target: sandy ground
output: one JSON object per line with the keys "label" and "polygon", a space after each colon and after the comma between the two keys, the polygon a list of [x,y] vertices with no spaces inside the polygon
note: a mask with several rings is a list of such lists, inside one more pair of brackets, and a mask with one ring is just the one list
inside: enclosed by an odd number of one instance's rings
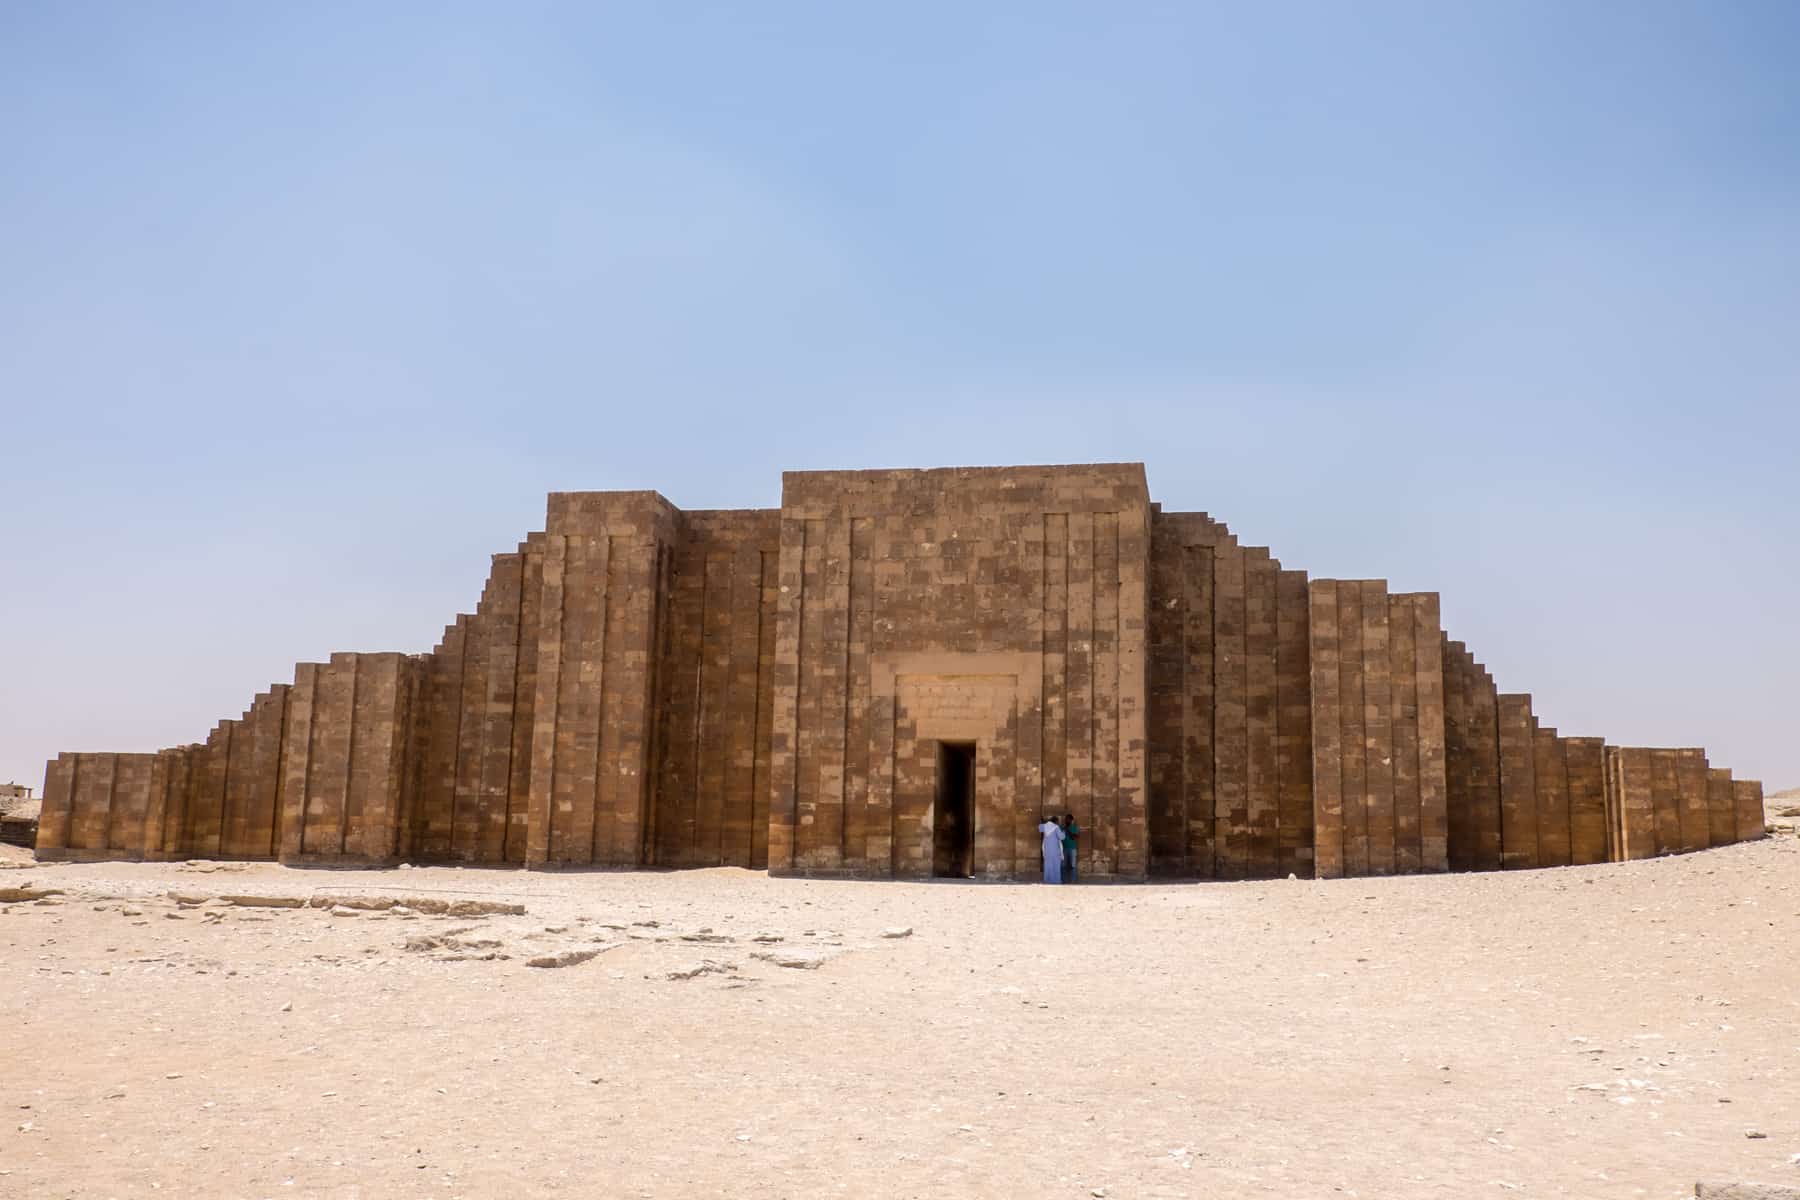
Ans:
{"label": "sandy ground", "polygon": [[[42,866],[0,872],[0,887],[65,888],[49,900],[0,903],[0,1195],[295,1197],[566,1195],[1217,1197],[1689,1196],[1698,1177],[1800,1184],[1800,840],[1790,831],[1756,844],[1647,863],[1509,874],[1322,882],[1074,887],[796,881],[739,871],[553,874],[441,868],[364,872],[205,864]],[[522,916],[234,906],[226,896],[517,901]],[[530,957],[599,950],[573,966],[533,968]]]}

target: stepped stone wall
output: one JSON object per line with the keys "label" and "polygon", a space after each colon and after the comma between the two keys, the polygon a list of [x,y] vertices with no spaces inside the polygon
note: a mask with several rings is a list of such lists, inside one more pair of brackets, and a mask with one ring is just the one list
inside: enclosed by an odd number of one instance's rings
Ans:
{"label": "stepped stone wall", "polygon": [[1149,738],[1151,871],[1159,875],[1227,879],[1263,878],[1314,871],[1315,807],[1307,581],[1303,572],[1283,570],[1266,548],[1241,546],[1226,527],[1202,513],[1157,513],[1153,516],[1149,628]]}
{"label": "stepped stone wall", "polygon": [[1450,811],[1442,634],[1435,593],[1389,594],[1383,581],[1314,580],[1310,586],[1311,689],[1316,806],[1317,876],[1324,877],[1428,873],[1448,871]]}
{"label": "stepped stone wall", "polygon": [[[1072,811],[1081,825],[1084,879],[1326,877],[1567,866],[1689,852],[1762,836],[1761,785],[1712,766],[1702,750],[1620,747],[1541,725],[1528,695],[1503,693],[1465,645],[1446,636],[1435,593],[1390,593],[1384,581],[1309,579],[1202,513],[1166,513],[1150,501],[1141,464],[786,474],[780,509],[682,512],[655,492],[553,493],[544,529],[495,557],[479,600],[426,654],[341,654],[297,669],[199,742],[150,753],[63,753],[49,763],[36,843],[40,858],[229,858],[311,862],[447,861],[528,866],[738,866],[784,873],[915,878],[945,869],[996,879],[1036,877],[1040,816]],[[973,753],[966,814],[945,781],[946,747]],[[942,853],[944,831],[966,841],[959,856]]]}
{"label": "stepped stone wall", "polygon": [[657,769],[657,795],[668,800],[655,806],[647,861],[670,867],[736,866],[762,869],[768,866],[770,777],[781,516],[777,510],[686,513],[681,537],[674,550],[669,626],[661,658],[666,697]]}
{"label": "stepped stone wall", "polygon": [[324,664],[300,663],[294,681],[259,695],[241,717],[220,722],[202,743],[147,753],[64,753],[48,765],[37,847],[40,858],[164,860],[194,858],[385,862],[394,859],[403,820],[406,737],[411,720],[419,661],[400,654],[345,654]]}
{"label": "stepped stone wall", "polygon": [[774,673],[769,864],[771,869],[909,877],[931,874],[938,741],[974,742],[977,754],[972,859],[978,877],[1028,877],[1040,870],[1038,821],[1045,812],[1073,812],[1084,829],[1084,870],[1096,877],[1145,874],[1145,606],[1149,505],[1141,466],[809,473],[784,476]]}

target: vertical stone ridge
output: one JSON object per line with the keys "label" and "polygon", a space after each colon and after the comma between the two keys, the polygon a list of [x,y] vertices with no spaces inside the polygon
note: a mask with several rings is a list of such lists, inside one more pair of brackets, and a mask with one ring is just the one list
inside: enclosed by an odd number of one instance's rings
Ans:
{"label": "vertical stone ridge", "polygon": [[[1443,644],[1436,593],[1390,593],[1382,580],[1312,580],[1307,609],[1311,683],[1310,724],[1316,873],[1321,877],[1405,874],[1448,870],[1450,847],[1448,722]],[[1459,717],[1464,697],[1459,689],[1454,704]],[[1465,767],[1459,754],[1454,768],[1460,773]]]}
{"label": "vertical stone ridge", "polygon": [[769,678],[764,655],[764,559],[779,552],[779,515],[771,510],[741,512],[689,512],[682,515],[680,538],[672,548],[665,633],[657,655],[660,679],[656,704],[661,736],[655,756],[655,803],[649,835],[656,863],[669,866],[751,866],[765,840],[755,837],[756,814],[766,812],[766,755],[757,754],[756,731],[769,709]]}
{"label": "vertical stone ridge", "polygon": [[1420,870],[1431,873],[1448,871],[1448,805],[1446,709],[1440,598],[1436,592],[1408,593],[1401,597],[1411,609],[1415,653],[1414,684],[1416,711]]}
{"label": "vertical stone ridge", "polygon": [[1315,877],[1340,879],[1346,872],[1345,776],[1343,639],[1338,607],[1339,589],[1335,580],[1310,580],[1308,587],[1308,610],[1311,687],[1310,710],[1312,739]]}
{"label": "vertical stone ridge", "polygon": [[1265,547],[1244,547],[1226,527],[1203,513],[1167,513],[1153,508],[1150,515],[1147,662],[1151,869],[1158,874],[1204,878],[1263,878],[1315,871],[1316,776],[1313,692],[1318,685],[1309,620],[1308,583],[1304,572],[1284,570]]}

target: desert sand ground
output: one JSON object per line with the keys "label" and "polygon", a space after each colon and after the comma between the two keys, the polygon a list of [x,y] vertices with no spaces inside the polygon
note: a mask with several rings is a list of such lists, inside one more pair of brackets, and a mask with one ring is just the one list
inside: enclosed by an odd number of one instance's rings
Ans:
{"label": "desert sand ground", "polygon": [[[746,871],[563,874],[444,868],[325,872],[260,864],[46,865],[0,872],[0,886],[64,889],[46,900],[0,903],[0,1195],[28,1197],[752,1196],[1685,1197],[1698,1177],[1800,1184],[1800,842],[1790,830],[1763,842],[1661,861],[1522,873],[1360,880],[1068,887],[777,880]],[[396,909],[243,907],[217,898],[234,895],[387,903]],[[407,900],[517,902],[521,915],[423,913]],[[530,958],[599,950],[571,966],[531,967]]]}

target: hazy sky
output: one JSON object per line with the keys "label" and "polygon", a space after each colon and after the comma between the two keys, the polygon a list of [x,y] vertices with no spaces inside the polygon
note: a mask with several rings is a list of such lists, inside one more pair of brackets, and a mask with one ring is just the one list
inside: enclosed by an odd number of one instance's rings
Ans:
{"label": "hazy sky", "polygon": [[1800,4],[1442,3],[1400,4],[640,4],[4,4],[0,19],[0,775],[41,786],[45,759],[61,749],[147,750],[197,739],[303,660],[346,649],[423,651],[478,595],[489,559],[541,524],[547,490],[653,487],[685,507],[774,506],[783,469],[1142,459],[1165,508],[1208,510],[1294,568],[1442,592],[1445,626],[1560,730],[1629,744],[1706,745],[1714,762],[1781,788],[1800,781]]}

